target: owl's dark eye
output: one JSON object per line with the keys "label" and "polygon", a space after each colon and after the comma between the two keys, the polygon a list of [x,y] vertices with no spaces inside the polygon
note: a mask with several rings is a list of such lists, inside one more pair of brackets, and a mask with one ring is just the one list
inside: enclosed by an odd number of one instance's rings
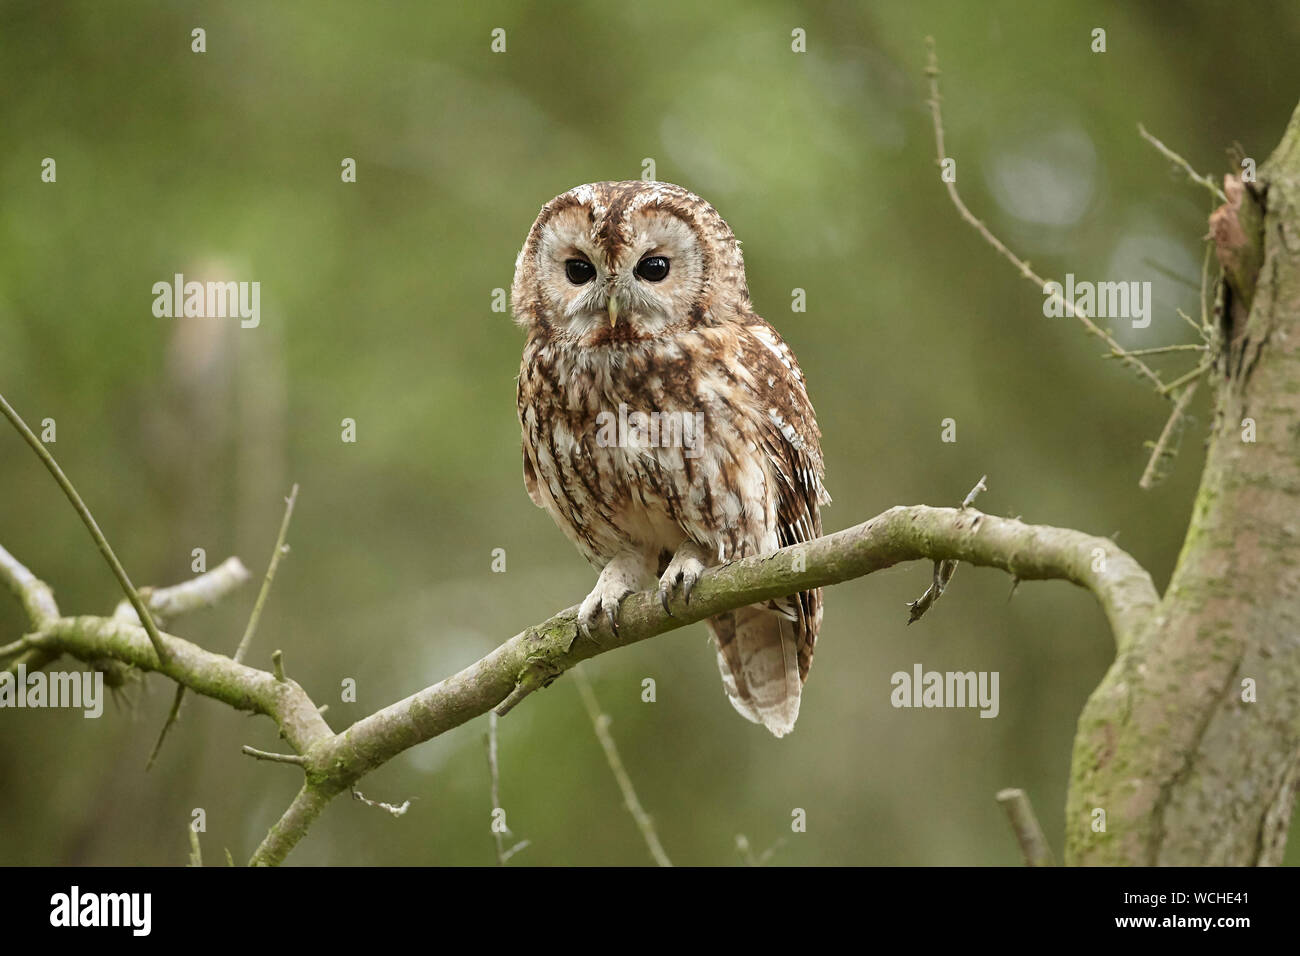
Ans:
{"label": "owl's dark eye", "polygon": [[595,277],[596,271],[594,266],[584,259],[572,258],[565,261],[565,275],[572,284],[581,285],[586,283]]}
{"label": "owl's dark eye", "polygon": [[670,264],[667,258],[659,256],[649,256],[640,260],[635,271],[637,276],[651,282],[658,282],[663,280],[669,273]]}

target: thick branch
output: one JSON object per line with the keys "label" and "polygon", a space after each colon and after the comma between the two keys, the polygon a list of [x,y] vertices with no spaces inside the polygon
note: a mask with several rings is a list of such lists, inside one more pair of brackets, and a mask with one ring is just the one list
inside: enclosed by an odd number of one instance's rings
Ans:
{"label": "thick branch", "polygon": [[327,724],[301,687],[291,680],[277,681],[272,675],[211,652],[178,637],[160,632],[170,658],[159,666],[146,632],[140,626],[103,617],[63,617],[24,639],[31,647],[65,653],[87,662],[107,657],[146,671],[156,671],[202,695],[221,701],[236,709],[272,716],[290,744],[301,753],[331,734]]}
{"label": "thick branch", "polygon": [[309,780],[303,786],[287,811],[271,829],[249,862],[251,866],[278,866],[300,840],[333,796],[338,795],[336,790],[326,791]]}
{"label": "thick branch", "polygon": [[480,715],[508,698],[515,700],[547,684],[583,659],[670,631],[727,610],[810,588],[843,582],[906,561],[951,559],[1004,569],[1021,580],[1066,579],[1091,590],[1101,603],[1121,647],[1131,642],[1158,599],[1148,574],[1113,542],[1071,530],[1029,525],[967,509],[897,506],[864,524],[765,556],[746,559],[704,574],[687,607],[670,618],[649,591],[633,595],[623,603],[618,637],[603,633],[599,644],[578,638],[573,607],[511,639],[459,673],[361,720],[335,737],[322,741],[310,761],[327,776],[324,786],[337,792],[401,752]]}
{"label": "thick branch", "polygon": [[[301,793],[255,854],[253,863],[279,863],[302,837],[328,801],[392,757],[511,700],[516,702],[588,657],[660,635],[722,612],[815,587],[832,585],[910,560],[950,560],[1003,569],[1021,580],[1064,579],[1089,589],[1099,600],[1121,649],[1132,641],[1158,600],[1148,574],[1112,541],[1071,530],[1030,525],[964,508],[896,507],[860,525],[767,555],[749,558],[706,572],[694,590],[689,605],[669,616],[650,591],[632,595],[623,603],[618,637],[604,631],[594,641],[577,637],[576,606],[524,631],[463,670],[333,734],[300,686],[163,633],[169,660],[160,666],[143,629],[125,621],[91,617],[43,619],[25,640],[34,648],[67,653],[84,660],[109,657],[145,670],[155,670],[201,694],[272,717],[303,761],[307,779]],[[0,562],[0,572],[26,603],[41,608],[34,578]]]}
{"label": "thick branch", "polygon": [[1162,602],[1132,646],[1119,655],[1079,716],[1067,810],[1066,863],[1106,865],[1267,865],[1281,863],[1300,770],[1300,564],[1295,560],[1300,504],[1300,232],[1300,113],[1297,107],[1279,145],[1249,189],[1233,176],[1225,182],[1229,202],[1216,212],[1211,226],[1229,290],[1222,323],[1228,348],[1211,379],[1216,406],[1201,484],[1181,552]]}
{"label": "thick branch", "polygon": [[324,745],[323,762],[350,776],[361,776],[405,749],[482,714],[516,692],[544,686],[581,660],[670,631],[731,609],[863,576],[904,561],[950,559],[1007,570],[1020,580],[1065,579],[1091,590],[1101,603],[1121,647],[1130,642],[1158,599],[1148,573],[1111,541],[1070,530],[1030,525],[965,509],[898,506],[861,525],[768,555],[746,559],[704,574],[692,595],[690,605],[669,617],[649,591],[632,595],[622,605],[618,637],[602,632],[599,644],[578,638],[573,607],[515,637],[461,672],[363,719]]}

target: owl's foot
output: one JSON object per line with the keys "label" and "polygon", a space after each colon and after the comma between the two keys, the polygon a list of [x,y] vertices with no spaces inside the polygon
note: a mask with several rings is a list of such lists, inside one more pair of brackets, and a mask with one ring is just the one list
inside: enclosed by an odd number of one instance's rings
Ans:
{"label": "owl's foot", "polygon": [[618,636],[618,611],[623,600],[634,591],[630,588],[615,588],[604,587],[599,583],[580,605],[577,624],[584,637],[594,640],[593,632],[597,626],[599,617],[603,615],[609,626],[609,630],[614,636]]}
{"label": "owl's foot", "polygon": [[665,612],[672,616],[669,604],[671,599],[679,587],[682,600],[688,605],[692,590],[712,557],[711,552],[692,541],[686,541],[679,547],[660,580],[658,594],[660,602]]}
{"label": "owl's foot", "polygon": [[617,637],[619,611],[622,601],[637,589],[650,573],[645,556],[631,552],[626,552],[616,556],[603,568],[595,586],[580,605],[577,622],[577,626],[584,637],[594,640],[593,632],[602,616],[608,624],[610,633]]}

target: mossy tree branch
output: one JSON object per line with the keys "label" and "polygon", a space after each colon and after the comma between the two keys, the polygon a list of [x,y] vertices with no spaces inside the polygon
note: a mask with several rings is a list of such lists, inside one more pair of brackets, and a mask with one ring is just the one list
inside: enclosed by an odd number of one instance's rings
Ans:
{"label": "mossy tree branch", "polygon": [[[1267,865],[1281,862],[1300,772],[1300,536],[1300,185],[1300,106],[1272,157],[1259,167],[1259,184],[1244,185],[1236,176],[1225,180],[1227,201],[1210,219],[1227,289],[1218,322],[1224,345],[1212,376],[1216,407],[1201,484],[1178,563],[1162,601],[1130,647],[1122,651],[1084,709],[1076,737],[1067,813],[1066,862],[1115,865]],[[1094,826],[1104,810],[1106,829]]]}
{"label": "mossy tree branch", "polygon": [[602,631],[594,641],[578,637],[575,606],[517,635],[461,671],[334,733],[313,701],[298,684],[209,651],[170,633],[160,633],[168,654],[160,663],[143,628],[130,621],[105,617],[62,617],[47,587],[0,548],[0,577],[26,608],[33,632],[5,650],[67,654],[87,662],[107,658],[147,671],[155,671],[200,694],[273,719],[294,751],[303,758],[304,787],[252,857],[253,864],[279,864],[302,838],[329,800],[399,753],[544,686],[584,659],[660,635],[722,612],[810,588],[838,584],[909,560],[954,561],[1003,569],[1021,580],[1063,579],[1090,590],[1102,606],[1121,648],[1133,642],[1158,600],[1148,574],[1112,541],[1067,529],[1031,525],[965,508],[895,507],[860,525],[767,555],[748,558],[707,572],[696,586],[689,605],[668,615],[650,591],[632,595],[624,602],[618,637]]}
{"label": "mossy tree branch", "polygon": [[[1203,268],[1201,326],[1205,355],[1195,368],[1168,384],[1155,381],[1163,398],[1183,389],[1140,484],[1148,487],[1203,375],[1215,390],[1216,411],[1199,492],[1173,578],[1159,604],[1136,631],[1117,632],[1119,654],[1082,713],[1076,735],[1067,808],[1066,863],[1119,865],[1267,865],[1281,862],[1300,777],[1300,563],[1294,558],[1300,538],[1300,231],[1300,110],[1298,106],[1277,149],[1252,183],[1235,174],[1225,177],[1223,190],[1139,126],[1144,137],[1224,203],[1210,215],[1210,233],[1222,273],[1215,325],[1206,313],[1208,275]],[[959,214],[1024,275],[1039,278],[964,207],[951,181],[946,186]],[[945,157],[933,41],[927,66],[938,153]],[[1131,365],[1153,351],[1115,353]]]}

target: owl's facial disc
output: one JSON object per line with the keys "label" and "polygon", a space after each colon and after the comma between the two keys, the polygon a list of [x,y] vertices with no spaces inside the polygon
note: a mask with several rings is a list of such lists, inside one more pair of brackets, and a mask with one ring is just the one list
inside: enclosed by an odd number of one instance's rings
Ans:
{"label": "owl's facial disc", "polygon": [[571,189],[545,204],[517,258],[511,306],[518,324],[578,345],[620,347],[746,316],[751,310],[739,242],[716,210],[699,197],[672,183],[628,181],[591,183]]}
{"label": "owl's facial disc", "polygon": [[706,261],[693,225],[670,210],[647,204],[621,215],[612,209],[592,210],[578,205],[560,210],[542,226],[537,245],[538,283],[536,289],[553,326],[590,345],[646,340],[676,328],[688,327],[699,311],[705,288]]}

